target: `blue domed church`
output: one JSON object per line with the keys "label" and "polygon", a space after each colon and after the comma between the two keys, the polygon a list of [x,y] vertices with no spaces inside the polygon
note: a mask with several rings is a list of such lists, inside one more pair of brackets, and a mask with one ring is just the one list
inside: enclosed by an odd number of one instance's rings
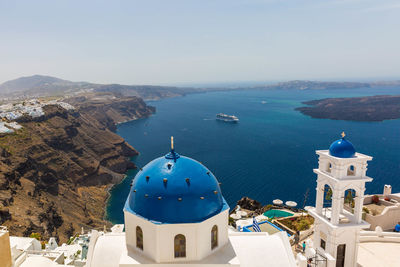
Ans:
{"label": "blue domed church", "polygon": [[[227,242],[228,238],[227,232],[229,207],[222,195],[218,181],[211,171],[196,160],[180,155],[174,150],[172,145],[171,151],[166,155],[153,160],[140,170],[134,179],[124,209],[127,246],[153,259],[157,262],[165,262],[199,260],[207,256],[220,246],[224,246]],[[168,246],[164,244],[174,244],[174,246]]]}
{"label": "blue domed church", "polygon": [[217,180],[210,170],[197,161],[187,157],[181,156],[173,150],[168,154],[152,161],[143,168],[134,179],[129,196],[126,202],[125,210],[136,215],[158,224],[173,223],[196,223],[204,221],[212,217],[229,208],[226,203],[223,197]]}
{"label": "blue domed church", "polygon": [[133,180],[123,209],[125,224],[114,226],[114,230],[110,233],[92,232],[89,248],[87,267],[131,267],[140,265],[153,266],[199,266],[252,267],[270,266],[283,267],[294,267],[296,264],[286,232],[281,232],[270,235],[266,232],[241,232],[228,225],[229,208],[223,196],[217,179],[209,169],[199,162],[191,158],[181,155],[174,150],[172,136],[171,139],[171,149],[169,153],[150,162],[139,171]]}

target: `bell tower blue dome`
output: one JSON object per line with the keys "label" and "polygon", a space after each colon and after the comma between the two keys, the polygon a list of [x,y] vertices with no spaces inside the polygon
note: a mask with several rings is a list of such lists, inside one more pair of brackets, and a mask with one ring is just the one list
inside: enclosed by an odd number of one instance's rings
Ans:
{"label": "bell tower blue dome", "polygon": [[142,217],[155,223],[194,223],[203,221],[229,208],[221,193],[218,181],[214,175],[204,166],[199,162],[188,157],[181,156],[173,150],[165,156],[156,159],[147,164],[134,178],[125,206],[124,210]]}
{"label": "bell tower blue dome", "polygon": [[335,157],[342,158],[351,158],[355,156],[356,151],[354,147],[351,142],[347,141],[344,136],[345,136],[344,131],[342,134],[342,138],[332,143],[329,148],[329,154]]}

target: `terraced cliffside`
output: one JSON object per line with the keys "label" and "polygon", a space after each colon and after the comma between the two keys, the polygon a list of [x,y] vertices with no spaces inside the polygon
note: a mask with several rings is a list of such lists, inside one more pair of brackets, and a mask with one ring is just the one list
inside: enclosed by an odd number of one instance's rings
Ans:
{"label": "terraced cliffside", "polygon": [[147,106],[142,99],[135,97],[127,97],[121,98],[106,96],[81,97],[67,100],[77,108],[73,111],[68,111],[57,105],[43,107],[47,116],[34,120],[25,119],[20,123],[24,127],[13,134],[0,137],[0,223],[9,227],[11,234],[28,236],[33,232],[39,232],[44,237],[57,236],[63,241],[74,233],[80,231],[81,227],[89,228],[101,228],[108,223],[103,220],[105,202],[108,196],[107,189],[122,179],[127,169],[136,167],[128,158],[139,153],[113,131],[116,123],[151,115],[155,111],[153,107]]}

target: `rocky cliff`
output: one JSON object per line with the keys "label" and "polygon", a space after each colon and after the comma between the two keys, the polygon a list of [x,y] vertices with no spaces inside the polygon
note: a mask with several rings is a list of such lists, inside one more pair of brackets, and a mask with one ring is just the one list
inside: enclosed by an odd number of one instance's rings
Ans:
{"label": "rocky cliff", "polygon": [[33,232],[40,232],[44,237],[57,236],[64,242],[71,234],[80,231],[81,227],[89,228],[101,228],[108,223],[103,220],[105,202],[108,196],[107,188],[123,179],[127,169],[136,167],[129,161],[129,157],[136,155],[137,151],[112,131],[117,123],[150,115],[154,112],[154,108],[147,106],[142,99],[135,97],[128,97],[120,98],[108,95],[104,96],[81,97],[67,100],[77,108],[73,111],[68,111],[57,105],[44,106],[46,116],[33,120],[24,119],[19,123],[24,127],[15,133],[0,137],[0,223],[8,226],[13,235],[29,235]]}

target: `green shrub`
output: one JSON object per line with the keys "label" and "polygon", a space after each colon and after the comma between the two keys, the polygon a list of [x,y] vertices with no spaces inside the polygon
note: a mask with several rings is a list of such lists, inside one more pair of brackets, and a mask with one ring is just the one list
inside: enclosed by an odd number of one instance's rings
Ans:
{"label": "green shrub", "polygon": [[296,227],[298,231],[303,231],[309,229],[310,225],[307,221],[304,220],[299,222],[297,227]]}
{"label": "green shrub", "polygon": [[328,201],[332,200],[332,189],[330,188],[328,188],[328,192],[327,190],[325,197],[325,200],[329,200]]}
{"label": "green shrub", "polygon": [[69,245],[73,242],[75,238],[79,236],[79,234],[75,234],[74,236],[70,237],[70,238],[67,242],[66,244]]}
{"label": "green shrub", "polygon": [[42,237],[40,233],[33,232],[32,234],[31,232],[30,238],[34,238],[38,240],[39,241],[41,241]]}
{"label": "green shrub", "polygon": [[308,215],[307,216],[295,217],[287,218],[279,221],[281,222],[281,223],[290,229],[294,231],[303,231],[309,229],[310,227],[314,222],[314,218]]}

